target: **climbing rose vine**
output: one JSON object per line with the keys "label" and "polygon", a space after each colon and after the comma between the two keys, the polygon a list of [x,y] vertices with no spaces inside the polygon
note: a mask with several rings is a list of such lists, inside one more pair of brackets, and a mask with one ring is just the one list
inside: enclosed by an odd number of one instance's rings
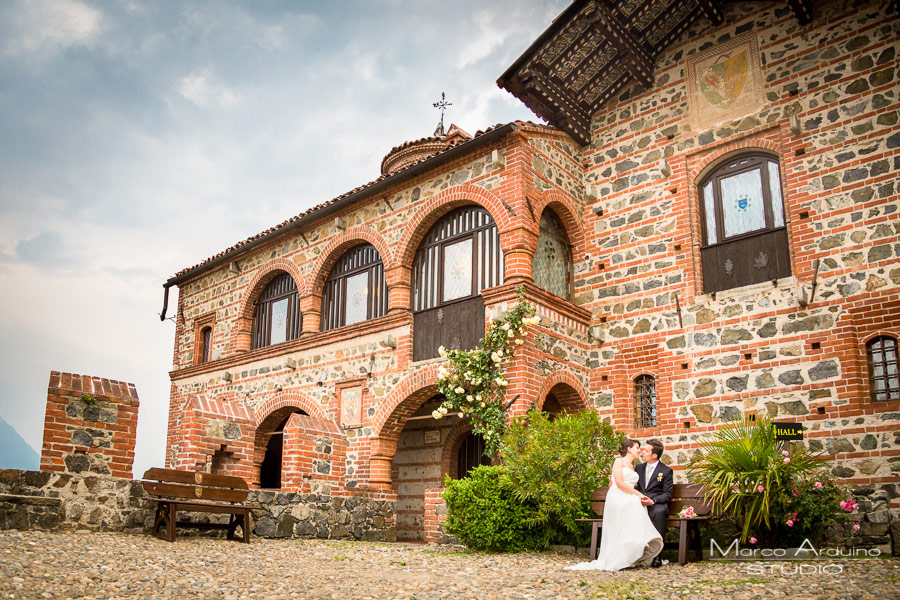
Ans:
{"label": "climbing rose vine", "polygon": [[535,307],[523,298],[524,289],[519,287],[517,304],[499,319],[490,321],[485,337],[481,340],[478,347],[472,350],[459,350],[439,348],[440,355],[448,360],[448,364],[440,367],[437,383],[438,389],[445,398],[439,408],[431,413],[436,420],[442,418],[452,411],[459,411],[459,418],[468,418],[473,426],[473,432],[482,436],[485,443],[485,455],[492,456],[498,452],[505,427],[505,409],[504,395],[508,382],[502,367],[513,357],[516,347],[522,346],[526,327],[540,322],[540,317],[535,316]]}

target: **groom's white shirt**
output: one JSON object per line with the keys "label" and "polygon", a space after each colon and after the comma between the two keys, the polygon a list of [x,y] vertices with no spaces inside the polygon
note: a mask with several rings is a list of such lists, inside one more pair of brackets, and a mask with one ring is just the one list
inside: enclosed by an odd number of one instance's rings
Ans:
{"label": "groom's white shirt", "polygon": [[645,472],[645,490],[648,486],[652,479],[652,476],[659,461],[658,460],[651,463],[647,462]]}

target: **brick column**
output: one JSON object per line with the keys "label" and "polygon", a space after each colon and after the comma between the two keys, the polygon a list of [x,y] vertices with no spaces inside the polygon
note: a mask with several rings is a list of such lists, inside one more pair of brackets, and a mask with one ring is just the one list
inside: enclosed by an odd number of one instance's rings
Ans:
{"label": "brick column", "polygon": [[132,477],[139,400],[134,384],[95,377],[56,372],[51,372],[48,390],[40,469],[45,470],[73,473],[89,472],[127,478]]}
{"label": "brick column", "polygon": [[532,263],[537,244],[537,239],[533,232],[523,228],[513,230],[500,233],[501,245],[505,252],[504,257],[505,266],[504,283],[510,283],[533,282],[533,276]]}
{"label": "brick column", "polygon": [[442,536],[441,525],[447,517],[447,512],[445,503],[441,495],[445,488],[432,488],[424,490],[424,541],[431,543],[439,542]]}
{"label": "brick column", "polygon": [[321,296],[313,295],[300,298],[300,305],[302,313],[302,335],[309,334],[318,333],[320,329],[321,309],[321,305],[322,301]]}
{"label": "brick column", "polygon": [[392,461],[397,449],[398,439],[391,437],[380,437],[372,439],[371,444],[370,469],[370,481],[373,485],[386,487],[389,488],[392,483],[392,477],[391,473]]}

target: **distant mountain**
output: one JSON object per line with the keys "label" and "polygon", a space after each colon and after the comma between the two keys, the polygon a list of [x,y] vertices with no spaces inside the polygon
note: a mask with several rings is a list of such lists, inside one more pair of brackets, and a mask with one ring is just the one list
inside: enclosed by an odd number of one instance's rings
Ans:
{"label": "distant mountain", "polygon": [[40,461],[39,455],[35,451],[21,436],[15,429],[0,417],[0,468],[10,468],[32,470],[38,470]]}

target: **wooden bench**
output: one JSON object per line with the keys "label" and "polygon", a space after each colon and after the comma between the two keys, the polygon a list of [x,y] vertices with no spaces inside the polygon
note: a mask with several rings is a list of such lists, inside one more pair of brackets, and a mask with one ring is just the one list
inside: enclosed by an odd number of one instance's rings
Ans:
{"label": "wooden bench", "polygon": [[[144,473],[142,484],[144,489],[158,503],[153,530],[154,535],[170,541],[175,541],[176,526],[204,529],[226,529],[228,539],[235,539],[236,528],[241,527],[243,534],[243,542],[250,543],[250,507],[240,505],[246,498],[249,492],[247,482],[237,477],[170,469],[152,468]],[[230,515],[229,523],[208,523],[185,521],[177,522],[178,511],[226,514]]]}
{"label": "wooden bench", "polygon": [[[687,549],[694,551],[696,560],[702,560],[702,550],[699,527],[699,522],[710,518],[711,508],[704,500],[703,488],[699,485],[689,484],[675,484],[673,488],[673,497],[669,504],[669,516],[666,521],[667,527],[677,527],[679,531],[679,543],[665,543],[664,549],[678,549],[678,564],[687,564]],[[575,519],[579,522],[592,523],[590,553],[590,560],[595,560],[598,552],[599,535],[602,524],[602,517],[606,498],[609,488],[603,487],[597,489],[592,496],[591,501],[592,510],[601,518],[587,519]],[[680,519],[677,514],[686,506],[692,506],[697,516],[691,519]]]}

